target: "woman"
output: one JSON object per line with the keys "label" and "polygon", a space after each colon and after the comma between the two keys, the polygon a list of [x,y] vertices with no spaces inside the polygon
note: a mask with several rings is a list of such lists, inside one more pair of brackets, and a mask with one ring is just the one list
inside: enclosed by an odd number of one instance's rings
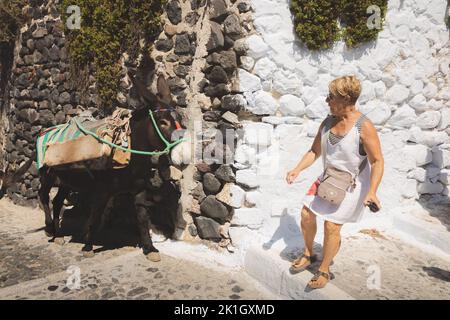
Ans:
{"label": "woman", "polygon": [[[287,173],[286,179],[288,184],[292,184],[301,172],[313,164],[321,154],[322,147],[321,142],[322,136],[325,132],[324,127],[330,128],[329,137],[324,145],[326,152],[326,167],[330,166],[350,173],[355,180],[356,184],[346,192],[344,200],[338,205],[332,204],[316,195],[317,190],[322,175],[315,181],[305,196],[301,213],[301,225],[305,246],[303,254],[292,263],[291,272],[295,273],[305,270],[316,258],[313,252],[313,244],[317,229],[316,222],[316,215],[324,219],[324,230],[323,259],[318,270],[308,284],[312,288],[323,288],[327,283],[330,277],[329,267],[331,262],[340,248],[340,231],[343,224],[360,220],[365,206],[374,205],[381,208],[376,192],[381,181],[384,169],[384,161],[377,132],[371,121],[358,111],[355,106],[361,92],[361,82],[354,76],[346,76],[333,80],[329,86],[329,94],[326,100],[331,110],[331,115],[326,118],[320,126],[311,148],[303,157],[296,167]],[[367,157],[370,165],[360,166]]]}

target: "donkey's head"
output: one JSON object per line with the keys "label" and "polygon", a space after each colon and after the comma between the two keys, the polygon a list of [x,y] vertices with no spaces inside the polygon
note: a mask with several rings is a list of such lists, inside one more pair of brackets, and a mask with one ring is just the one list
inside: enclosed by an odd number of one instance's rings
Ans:
{"label": "donkey's head", "polygon": [[0,199],[2,199],[6,193],[7,189],[9,188],[19,181],[21,177],[25,174],[33,162],[35,157],[34,153],[21,167],[16,170],[12,169],[9,163],[7,165],[4,171],[0,169]]}
{"label": "donkey's head", "polygon": [[[157,94],[152,93],[139,79],[131,77],[133,83],[136,88],[139,95],[145,102],[145,107],[134,112],[135,118],[145,117],[149,120],[149,110],[151,111],[156,123],[158,129],[167,141],[172,141],[176,135],[174,134],[176,130],[181,129],[180,121],[180,117],[175,108],[176,106],[172,98],[168,83],[163,76],[160,75],[157,80]],[[151,146],[157,148],[155,149],[163,150],[166,146],[161,138],[155,129],[153,122],[148,120],[146,128],[147,136]]]}

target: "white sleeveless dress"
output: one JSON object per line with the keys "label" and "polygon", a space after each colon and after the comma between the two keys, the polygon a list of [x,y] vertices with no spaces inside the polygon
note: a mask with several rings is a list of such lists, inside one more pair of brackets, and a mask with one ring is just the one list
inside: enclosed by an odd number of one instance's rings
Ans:
{"label": "white sleeveless dress", "polygon": [[[360,221],[365,208],[363,201],[369,190],[370,184],[370,165],[368,161],[365,167],[356,179],[356,186],[354,189],[350,188],[340,205],[332,204],[315,195],[319,183],[323,174],[321,174],[308,191],[303,200],[303,204],[311,210],[316,215],[326,220],[334,223],[341,224]],[[351,173],[354,178],[359,170],[360,163],[368,156],[359,154],[360,137],[359,130],[355,124],[346,135],[335,144],[331,144],[329,139],[326,140],[327,146],[326,164]],[[363,115],[358,121],[364,120]],[[324,128],[321,133],[323,135],[325,130]]]}

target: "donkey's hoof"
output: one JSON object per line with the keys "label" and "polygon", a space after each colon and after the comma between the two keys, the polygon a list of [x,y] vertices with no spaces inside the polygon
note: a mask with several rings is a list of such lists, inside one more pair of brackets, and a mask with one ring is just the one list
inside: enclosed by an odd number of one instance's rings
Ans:
{"label": "donkey's hoof", "polygon": [[59,245],[62,246],[66,243],[65,242],[64,237],[57,237],[54,239],[54,243]]}
{"label": "donkey's hoof", "polygon": [[45,227],[44,230],[46,236],[50,238],[53,238],[55,233],[53,227]]}
{"label": "donkey's hoof", "polygon": [[151,261],[154,262],[159,262],[161,261],[161,257],[159,253],[160,252],[150,252],[150,253],[146,255],[146,258]]}
{"label": "donkey's hoof", "polygon": [[95,254],[93,250],[89,251],[83,251],[83,257],[86,258],[92,258],[96,255]]}

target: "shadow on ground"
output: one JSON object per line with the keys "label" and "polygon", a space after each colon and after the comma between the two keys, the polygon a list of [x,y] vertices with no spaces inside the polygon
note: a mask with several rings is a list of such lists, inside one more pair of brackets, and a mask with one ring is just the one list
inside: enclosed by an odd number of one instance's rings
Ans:
{"label": "shadow on ground", "polygon": [[418,202],[431,216],[436,218],[440,221],[442,225],[446,227],[447,231],[450,231],[450,198],[446,197],[441,197],[438,201],[430,195],[423,195],[419,198]]}
{"label": "shadow on ground", "polygon": [[[273,234],[270,240],[263,244],[263,249],[267,250],[271,249],[273,245],[277,242],[281,240],[285,243],[285,247],[280,253],[280,257],[284,260],[291,262],[295,260],[303,251],[304,245],[303,236],[301,231],[298,225],[298,223],[292,215],[288,214],[286,208],[282,214],[280,218],[280,222],[278,227]],[[318,243],[314,243],[313,248],[315,254],[322,252],[322,245]],[[316,261],[308,269],[312,269],[317,268],[321,261]]]}
{"label": "shadow on ground", "polygon": [[[128,246],[138,246],[140,242],[136,216],[133,207],[133,196],[124,194],[115,197],[106,208],[98,224],[93,237],[94,245],[102,247],[94,251],[98,252],[120,248]],[[158,190],[150,190],[147,206],[149,221],[153,232],[160,234],[167,238],[171,238],[174,234],[176,227],[176,221],[178,213],[178,202],[180,194],[176,186],[169,182],[162,185]],[[72,236],[71,242],[79,243],[83,243],[85,228],[88,218],[88,209],[86,203],[81,199],[77,199],[76,203],[73,207],[64,209],[62,213],[60,232],[62,236]]]}

